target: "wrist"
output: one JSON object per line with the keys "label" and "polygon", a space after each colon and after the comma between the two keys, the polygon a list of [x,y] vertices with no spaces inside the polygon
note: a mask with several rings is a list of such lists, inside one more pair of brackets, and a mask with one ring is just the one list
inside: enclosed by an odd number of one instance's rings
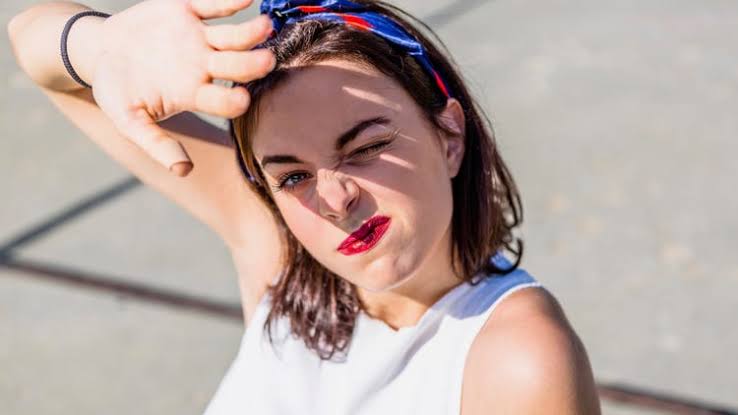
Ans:
{"label": "wrist", "polygon": [[[77,19],[71,27],[67,36],[67,53],[70,62],[79,78],[88,84],[92,85],[97,64],[102,51],[102,43],[103,25],[107,19],[104,17],[88,15]],[[75,82],[81,88],[82,85]]]}

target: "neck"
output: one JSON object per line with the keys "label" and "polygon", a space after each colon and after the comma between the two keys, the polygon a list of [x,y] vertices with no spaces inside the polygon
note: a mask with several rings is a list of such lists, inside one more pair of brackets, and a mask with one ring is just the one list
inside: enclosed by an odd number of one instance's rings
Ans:
{"label": "neck", "polygon": [[434,252],[429,255],[421,268],[411,276],[406,278],[402,283],[386,291],[374,292],[357,287],[358,294],[365,308],[365,312],[372,318],[381,320],[395,331],[401,328],[415,326],[428,310],[433,305],[446,294],[463,282],[454,272],[452,268],[450,250],[450,236],[448,231],[439,246],[443,248],[446,252]]}

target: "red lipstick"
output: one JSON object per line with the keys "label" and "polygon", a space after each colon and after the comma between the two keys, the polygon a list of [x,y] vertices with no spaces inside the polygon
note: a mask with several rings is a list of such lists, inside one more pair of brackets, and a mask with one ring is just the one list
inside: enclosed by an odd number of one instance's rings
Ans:
{"label": "red lipstick", "polygon": [[380,239],[388,228],[390,222],[390,218],[386,216],[374,216],[365,222],[360,228],[355,231],[340,244],[337,250],[345,255],[351,255],[360,253],[371,249]]}

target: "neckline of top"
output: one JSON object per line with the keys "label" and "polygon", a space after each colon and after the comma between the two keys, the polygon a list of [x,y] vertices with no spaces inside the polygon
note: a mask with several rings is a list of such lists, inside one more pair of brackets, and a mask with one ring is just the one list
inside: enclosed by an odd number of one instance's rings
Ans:
{"label": "neckline of top", "polygon": [[[425,311],[421,317],[415,325],[402,327],[398,329],[393,328],[381,319],[373,318],[362,310],[359,314],[360,318],[362,317],[369,322],[379,325],[384,330],[398,336],[409,332],[413,332],[423,325],[426,320],[430,318],[429,316],[446,309],[452,298],[458,298],[462,294],[455,295],[465,287],[469,289],[483,285],[483,282],[489,280],[489,276],[482,269],[473,276],[471,280],[477,280],[476,284],[472,285],[470,280],[465,280],[447,292]],[[497,252],[489,258],[489,264],[493,264],[499,267],[509,267],[511,264],[507,258],[501,252]],[[469,290],[463,290],[465,293]]]}
{"label": "neckline of top", "polygon": [[446,309],[446,307],[452,300],[459,297],[454,294],[467,291],[463,288],[470,288],[474,287],[466,279],[448,291],[429,307],[420,318],[415,325],[402,327],[395,329],[389,325],[383,320],[369,316],[368,314],[362,311],[360,315],[366,320],[382,327],[382,329],[396,335],[412,332],[423,326],[424,322],[429,319],[431,315],[434,315],[439,312]]}

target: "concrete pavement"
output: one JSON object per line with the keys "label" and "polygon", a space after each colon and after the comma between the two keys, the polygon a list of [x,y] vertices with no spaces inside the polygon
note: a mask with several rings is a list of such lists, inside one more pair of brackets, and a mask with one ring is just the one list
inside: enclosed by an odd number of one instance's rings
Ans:
{"label": "concrete pavement", "polygon": [[[399,3],[431,24],[450,48],[493,121],[499,143],[524,195],[526,256],[523,264],[558,297],[586,346],[598,381],[738,410],[738,333],[734,319],[738,312],[738,218],[736,145],[738,94],[738,3],[731,1],[569,1],[414,1]],[[236,353],[243,327],[235,318],[87,289],[34,276],[30,268],[84,273],[231,306],[239,304],[235,273],[226,249],[217,237],[166,199],[139,184],[59,115],[14,63],[5,36],[0,41],[1,106],[0,115],[0,190],[0,246],[12,244],[0,269],[0,413],[7,414],[200,414]],[[638,415],[668,413],[604,400],[605,415]],[[10,0],[0,5],[2,23],[33,2]],[[90,7],[114,13],[135,2],[89,1]],[[252,9],[230,20],[238,21],[255,13]]]}

